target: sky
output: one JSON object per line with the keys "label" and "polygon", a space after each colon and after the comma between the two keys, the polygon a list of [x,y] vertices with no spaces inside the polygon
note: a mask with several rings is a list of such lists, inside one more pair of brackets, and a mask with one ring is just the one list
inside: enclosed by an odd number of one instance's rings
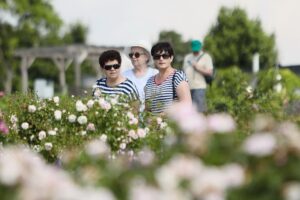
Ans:
{"label": "sky", "polygon": [[276,38],[276,47],[279,53],[278,62],[282,65],[293,65],[300,64],[300,0],[198,0],[51,0],[54,9],[66,24],[71,24],[79,21],[88,27],[88,44],[94,45],[119,46],[126,46],[133,42],[143,40],[153,44],[158,38],[159,32],[163,30],[172,30],[182,35],[184,40],[195,39],[203,40],[208,33],[211,27],[215,24],[218,13],[222,5],[231,8],[238,6],[247,12],[249,19],[258,19],[261,21],[263,30],[269,34],[275,34]]}

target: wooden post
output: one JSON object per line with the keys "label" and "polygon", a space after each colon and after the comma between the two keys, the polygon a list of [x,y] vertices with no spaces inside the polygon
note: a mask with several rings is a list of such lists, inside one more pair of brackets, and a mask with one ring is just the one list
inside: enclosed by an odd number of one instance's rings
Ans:
{"label": "wooden post", "polygon": [[31,66],[35,59],[36,58],[28,56],[24,56],[22,57],[21,66],[22,83],[22,92],[26,94],[28,91],[28,68]]}
{"label": "wooden post", "polygon": [[52,58],[56,66],[58,67],[59,71],[59,79],[61,88],[61,92],[64,94],[67,94],[67,86],[65,76],[65,72],[70,65],[73,59],[69,58],[59,57],[54,57],[56,58]]}
{"label": "wooden post", "polygon": [[81,65],[83,61],[87,58],[88,52],[86,51],[82,51],[80,54],[76,55],[75,60],[74,58],[75,78],[75,84],[76,90],[79,90],[81,86]]}

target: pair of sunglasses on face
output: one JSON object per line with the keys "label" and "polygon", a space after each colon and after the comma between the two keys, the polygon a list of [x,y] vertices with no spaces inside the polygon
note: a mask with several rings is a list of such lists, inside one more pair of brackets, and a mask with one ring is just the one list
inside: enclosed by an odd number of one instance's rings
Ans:
{"label": "pair of sunglasses on face", "polygon": [[134,55],[135,58],[139,58],[140,56],[144,54],[144,53],[135,52],[133,53],[129,53],[129,57],[132,59]]}
{"label": "pair of sunglasses on face", "polygon": [[114,64],[112,65],[105,65],[102,67],[106,70],[119,69],[121,65],[119,64]]}
{"label": "pair of sunglasses on face", "polygon": [[155,54],[157,55],[153,55],[153,59],[155,60],[159,60],[162,56],[163,59],[169,59],[171,56],[168,54]]}

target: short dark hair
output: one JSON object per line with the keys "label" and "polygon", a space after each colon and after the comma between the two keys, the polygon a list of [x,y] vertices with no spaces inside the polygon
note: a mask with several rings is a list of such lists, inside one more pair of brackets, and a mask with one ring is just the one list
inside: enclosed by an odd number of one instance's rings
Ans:
{"label": "short dark hair", "polygon": [[170,56],[174,56],[174,51],[170,43],[168,42],[160,42],[156,43],[152,48],[151,51],[151,55],[153,56],[158,53],[165,52],[167,52]]}
{"label": "short dark hair", "polygon": [[121,56],[119,52],[115,50],[106,50],[108,51],[104,51],[99,57],[99,63],[102,68],[103,68],[106,62],[116,60],[118,61],[118,64],[121,64]]}

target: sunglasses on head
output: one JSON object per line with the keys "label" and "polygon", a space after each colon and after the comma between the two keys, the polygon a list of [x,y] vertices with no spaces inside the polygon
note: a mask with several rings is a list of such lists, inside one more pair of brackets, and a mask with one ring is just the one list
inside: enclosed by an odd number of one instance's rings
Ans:
{"label": "sunglasses on head", "polygon": [[136,53],[129,53],[129,57],[132,58],[133,58],[133,55],[135,58],[139,58],[141,54],[142,55],[145,53],[134,52]]}
{"label": "sunglasses on head", "polygon": [[168,54],[155,54],[157,55],[153,55],[153,59],[155,60],[159,60],[162,56],[163,59],[169,59],[171,56]]}
{"label": "sunglasses on head", "polygon": [[112,65],[104,65],[103,69],[104,68],[106,70],[111,70],[112,68],[117,69],[121,68],[120,67],[120,64],[114,64]]}

